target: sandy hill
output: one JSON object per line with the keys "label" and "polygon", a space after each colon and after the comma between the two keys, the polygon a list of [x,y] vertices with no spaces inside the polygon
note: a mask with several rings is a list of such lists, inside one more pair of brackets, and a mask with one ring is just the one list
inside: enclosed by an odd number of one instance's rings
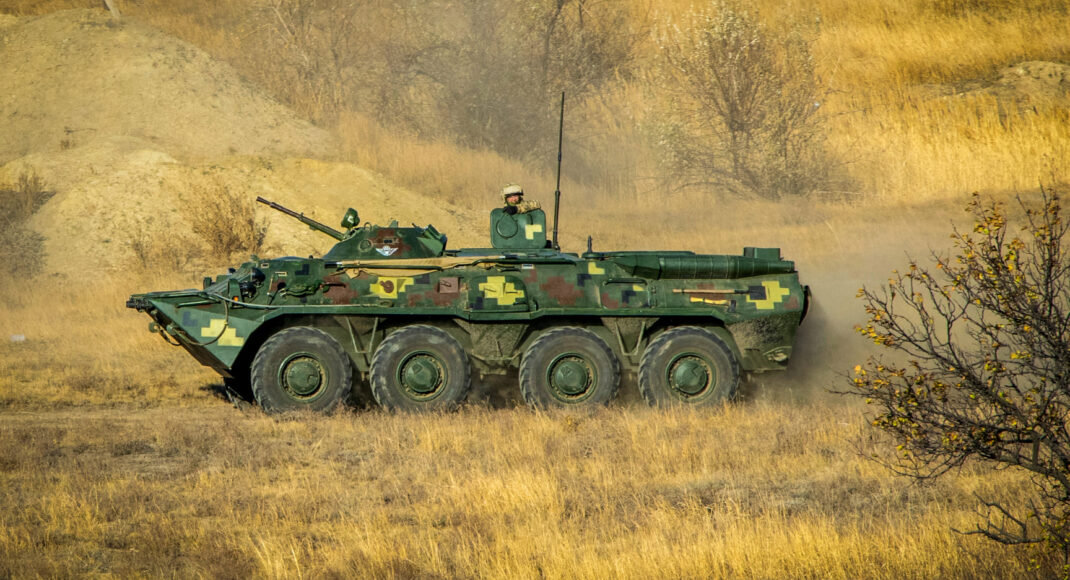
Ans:
{"label": "sandy hill", "polygon": [[[0,76],[4,81],[0,97],[0,183],[13,182],[20,173],[34,170],[57,193],[37,214],[30,225],[46,236],[50,271],[89,267],[118,268],[129,262],[129,242],[138,230],[164,242],[186,227],[182,206],[190,202],[188,192],[206,183],[248,196],[263,195],[334,225],[347,206],[357,207],[365,220],[433,223],[454,242],[478,245],[484,234],[466,223],[483,224],[482,216],[447,206],[429,215],[417,209],[427,206],[427,198],[395,186],[352,164],[322,161],[332,155],[331,137],[240,78],[231,67],[215,60],[197,48],[135,21],[112,22],[104,11],[64,11],[37,17],[0,17]],[[298,255],[322,251],[331,240],[267,208],[256,209],[270,222],[267,245],[273,252]]]}

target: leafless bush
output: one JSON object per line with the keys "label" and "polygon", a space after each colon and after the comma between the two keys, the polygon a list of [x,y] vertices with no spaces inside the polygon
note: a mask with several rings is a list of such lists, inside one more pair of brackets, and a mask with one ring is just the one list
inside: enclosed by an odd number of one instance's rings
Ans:
{"label": "leafless bush", "polygon": [[232,191],[226,184],[216,180],[194,185],[184,197],[184,212],[193,232],[205,248],[209,259],[224,258],[229,261],[232,257],[259,253],[262,249],[267,230],[267,222],[256,218],[253,197]]}
{"label": "leafless bush", "polygon": [[130,252],[131,266],[137,269],[186,271],[231,264],[250,255],[262,252],[268,226],[266,221],[257,219],[252,196],[236,191],[219,179],[211,176],[204,181],[195,183],[179,194],[182,221],[178,223],[161,223],[150,217],[136,224],[128,224],[120,230],[131,232],[125,243]]}
{"label": "leafless bush", "polygon": [[671,175],[672,184],[678,187],[705,186],[723,189],[736,194],[754,194],[769,198],[806,194],[821,188],[826,178],[821,117],[818,110],[824,94],[816,75],[806,33],[799,27],[779,33],[762,24],[754,14],[723,2],[694,13],[680,25],[666,24],[659,35],[660,76],[655,84],[668,95],[653,132]]}
{"label": "leafless bush", "polygon": [[629,71],[636,48],[646,35],[645,21],[633,15],[624,1],[540,0],[519,4],[482,0],[455,2],[352,2],[341,0],[274,0],[263,7],[258,17],[265,25],[264,45],[277,59],[271,68],[258,70],[268,86],[287,87],[287,100],[316,120],[331,121],[340,111],[358,111],[375,116],[380,122],[424,135],[447,135],[467,145],[490,148],[519,158],[550,149],[555,141],[557,95],[564,90],[577,101]]}
{"label": "leafless bush", "polygon": [[4,226],[0,231],[0,270],[17,277],[26,277],[31,276],[40,270],[44,263],[44,237],[26,226],[26,221],[56,193],[48,189],[42,178],[31,170],[21,173],[14,185],[0,186],[0,222]]}
{"label": "leafless bush", "polygon": [[47,188],[42,178],[32,170],[28,170],[21,173],[15,183],[5,186],[0,186],[0,215],[10,224],[22,224],[56,193]]}
{"label": "leafless bush", "polygon": [[153,226],[154,220],[149,217],[145,222],[123,228],[131,233],[127,244],[132,254],[134,261],[134,267],[146,270],[163,270],[183,271],[200,252],[200,246],[193,240],[179,236],[167,235]]}

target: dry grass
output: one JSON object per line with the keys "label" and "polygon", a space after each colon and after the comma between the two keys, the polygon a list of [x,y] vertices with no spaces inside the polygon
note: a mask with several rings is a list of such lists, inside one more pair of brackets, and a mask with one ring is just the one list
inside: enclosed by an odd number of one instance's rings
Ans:
{"label": "dry grass", "polygon": [[[121,281],[102,282],[98,279],[55,276],[35,279],[32,289],[27,289],[24,280],[6,280],[3,286],[4,300],[0,320],[0,407],[8,411],[103,405],[158,404],[165,402],[178,404],[203,398],[196,390],[221,382],[217,376],[199,368],[183,350],[166,347],[161,339],[147,332],[147,320],[136,316],[124,306],[126,298],[137,289],[194,286],[189,279],[132,275]],[[25,342],[15,342],[9,338],[14,335],[26,336]]]}
{"label": "dry grass", "polygon": [[699,412],[657,412],[629,407],[582,417],[475,408],[449,415],[419,417],[366,413],[277,421],[253,412],[242,413],[221,404],[199,409],[154,408],[135,414],[120,410],[8,414],[0,428],[0,479],[6,491],[1,505],[0,570],[17,576],[118,575],[245,577],[422,577],[677,578],[682,577],[961,578],[1022,576],[1027,555],[954,533],[950,527],[969,527],[977,504],[971,493],[982,490],[1012,502],[1025,491],[1025,482],[1009,474],[970,468],[929,488],[908,487],[851,449],[852,440],[866,453],[876,449],[856,411],[842,407],[759,404]]}

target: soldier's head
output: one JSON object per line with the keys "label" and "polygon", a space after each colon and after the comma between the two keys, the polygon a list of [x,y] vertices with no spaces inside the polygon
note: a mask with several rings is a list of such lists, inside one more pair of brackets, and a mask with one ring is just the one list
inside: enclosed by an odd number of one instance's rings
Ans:
{"label": "soldier's head", "polygon": [[502,189],[501,193],[503,202],[509,205],[517,205],[522,201],[524,193],[522,187],[516,184],[509,184]]}

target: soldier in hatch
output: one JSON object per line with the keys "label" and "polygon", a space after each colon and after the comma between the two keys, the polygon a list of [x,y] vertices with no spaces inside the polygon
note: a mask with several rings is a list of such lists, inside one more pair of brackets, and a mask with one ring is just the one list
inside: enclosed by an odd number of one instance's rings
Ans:
{"label": "soldier in hatch", "polygon": [[506,205],[503,209],[504,213],[511,215],[527,213],[541,208],[539,202],[535,201],[523,201],[524,191],[518,184],[510,184],[502,189],[502,196],[503,200]]}

